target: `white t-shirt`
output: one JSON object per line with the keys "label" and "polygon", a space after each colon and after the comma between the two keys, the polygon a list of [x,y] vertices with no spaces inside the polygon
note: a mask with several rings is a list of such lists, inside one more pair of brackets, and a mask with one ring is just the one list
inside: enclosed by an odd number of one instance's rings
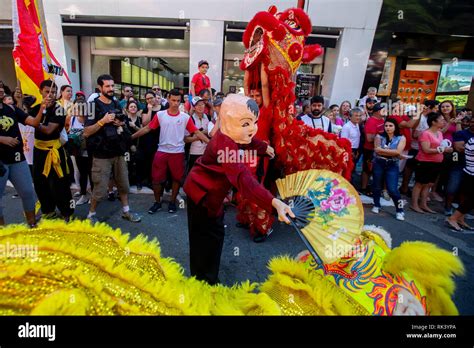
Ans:
{"label": "white t-shirt", "polygon": [[[208,145],[201,140],[198,140],[191,143],[190,151],[190,155],[200,155],[204,154],[204,152],[207,146]],[[203,129],[205,134],[208,130],[210,121],[209,123],[208,117],[204,114],[201,120],[196,114],[193,114],[192,118],[194,118],[190,121],[194,121],[195,126],[199,129]],[[186,136],[191,135],[186,130],[185,134]]]}
{"label": "white t-shirt", "polygon": [[185,132],[188,131],[190,135],[198,129],[194,124],[189,115],[181,112],[175,115],[169,114],[169,110],[165,110],[157,113],[148,125],[149,129],[156,129],[160,126],[160,140],[158,148],[158,151],[169,153],[185,153],[184,147],[185,145],[184,140]]}
{"label": "white t-shirt", "polygon": [[305,115],[301,117],[301,119],[304,123],[310,127],[318,129],[321,129],[327,132],[331,132],[332,131],[331,122],[329,118],[325,116],[322,116],[317,118],[313,118],[308,115]]}
{"label": "white t-shirt", "polygon": [[360,131],[359,124],[355,124],[350,121],[349,120],[342,128],[341,135],[340,133],[341,138],[345,138],[349,140],[351,144],[352,149],[358,149],[360,144],[360,139],[361,135]]}
{"label": "white t-shirt", "polygon": [[[418,134],[418,138],[421,134],[421,133],[429,128],[427,121],[427,117],[425,115],[421,115],[419,124],[418,125],[416,129],[416,130]],[[418,139],[413,139],[411,143],[411,147],[412,149],[419,150],[419,144]]]}

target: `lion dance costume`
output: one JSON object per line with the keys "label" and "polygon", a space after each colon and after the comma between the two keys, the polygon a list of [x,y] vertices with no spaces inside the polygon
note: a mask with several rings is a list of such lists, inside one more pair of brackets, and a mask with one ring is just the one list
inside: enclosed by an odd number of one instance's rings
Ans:
{"label": "lion dance costume", "polygon": [[[267,11],[258,12],[249,23],[243,35],[243,41],[246,51],[240,66],[245,72],[245,89],[247,96],[251,90],[261,88],[265,104],[261,109],[256,138],[268,142],[276,151],[276,170],[281,171],[286,175],[309,169],[328,169],[349,179],[353,166],[350,142],[346,139],[340,139],[336,135],[306,126],[294,117],[293,104],[296,98],[294,93],[296,73],[301,63],[309,63],[324,51],[319,45],[305,45],[305,38],[310,35],[312,28],[310,19],[302,9],[294,8],[277,14],[277,7],[273,6]],[[266,234],[273,222],[273,217],[253,202],[246,200],[239,200],[237,217],[240,222],[249,225],[252,233]]]}
{"label": "lion dance costume", "polygon": [[[44,221],[35,230],[23,225],[12,225],[0,230],[0,244],[5,257],[0,258],[0,314],[7,315],[265,315],[378,315],[411,314],[408,310],[396,308],[406,303],[409,309],[412,302],[426,314],[439,315],[457,314],[457,310],[451,299],[454,289],[453,274],[462,274],[463,266],[455,256],[428,243],[408,241],[392,251],[381,236],[385,232],[365,226],[360,242],[364,245],[362,256],[342,259],[322,270],[305,253],[298,261],[285,257],[275,258],[268,263],[271,273],[263,284],[245,282],[231,288],[220,285],[214,286],[183,275],[183,269],[171,259],[161,257],[157,240],[149,241],[141,235],[132,240],[126,235],[104,224],[91,225],[87,222],[75,221],[71,223]],[[404,294],[405,301],[399,301],[400,294]]]}
{"label": "lion dance costume", "polygon": [[[24,225],[11,225],[0,229],[0,314],[7,315],[302,315],[401,315],[408,314],[451,315],[459,313],[451,298],[455,289],[454,276],[463,274],[464,268],[458,257],[429,243],[421,242],[406,242],[392,250],[389,234],[380,228],[363,226],[363,208],[357,237],[350,251],[329,262],[319,262],[307,252],[301,253],[297,260],[286,257],[273,258],[269,263],[270,274],[263,284],[246,282],[232,287],[208,284],[185,276],[182,268],[171,259],[161,257],[158,242],[140,235],[131,241],[127,235],[104,224],[75,221],[67,224],[59,221],[42,221],[37,228],[31,229]],[[303,10],[293,9],[278,14],[273,6],[268,12],[257,13],[243,36],[247,49],[242,68],[246,70],[246,88],[254,88],[260,83],[264,92],[269,94],[260,116],[258,138],[272,144],[277,154],[277,165],[287,175],[313,168],[331,170],[335,183],[349,177],[352,167],[349,142],[318,130],[306,127],[291,116],[291,106],[294,101],[294,75],[301,61],[308,62],[322,52],[319,46],[304,46],[304,39],[311,31],[311,23]],[[265,230],[270,219],[255,206],[251,206],[249,217],[258,228]],[[361,208],[358,195],[352,202]]]}

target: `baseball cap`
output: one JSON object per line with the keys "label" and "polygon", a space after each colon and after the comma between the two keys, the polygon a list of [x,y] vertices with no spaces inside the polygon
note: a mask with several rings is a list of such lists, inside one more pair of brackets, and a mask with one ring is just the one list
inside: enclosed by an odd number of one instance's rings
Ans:
{"label": "baseball cap", "polygon": [[376,112],[381,110],[385,108],[385,107],[386,106],[381,103],[376,103],[373,108],[373,112]]}
{"label": "baseball cap", "polygon": [[193,107],[196,106],[199,101],[204,101],[204,99],[198,96],[197,96],[192,99],[192,103]]}
{"label": "baseball cap", "polygon": [[200,60],[198,63],[198,67],[199,67],[204,64],[207,64],[209,67],[209,63],[205,60]]}
{"label": "baseball cap", "polygon": [[223,100],[223,98],[216,98],[213,103],[214,106],[218,106],[222,104]]}
{"label": "baseball cap", "polygon": [[83,95],[81,96],[86,97],[85,93],[81,91],[77,91],[75,95],[78,96],[79,95]]}
{"label": "baseball cap", "polygon": [[407,105],[405,108],[405,114],[409,114],[417,110],[417,108],[413,105]]}
{"label": "baseball cap", "polygon": [[366,104],[369,103],[377,103],[377,100],[373,98],[367,98],[366,100]]}

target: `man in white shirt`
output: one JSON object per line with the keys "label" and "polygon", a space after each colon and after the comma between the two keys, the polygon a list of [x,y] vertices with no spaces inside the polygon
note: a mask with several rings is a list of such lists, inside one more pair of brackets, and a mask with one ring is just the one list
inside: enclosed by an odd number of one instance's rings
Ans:
{"label": "man in white shirt", "polygon": [[158,150],[155,155],[152,167],[153,190],[155,198],[155,203],[148,211],[151,215],[161,209],[161,197],[163,193],[164,184],[167,179],[168,171],[171,175],[172,179],[172,194],[168,209],[169,213],[176,213],[176,198],[182,181],[184,177],[185,145],[184,139],[186,130],[191,134],[196,134],[197,138],[207,144],[209,141],[208,137],[199,130],[188,115],[179,111],[181,96],[178,89],[174,89],[170,91],[168,101],[170,106],[168,110],[158,112],[151,122],[132,135],[132,140],[146,134],[152,130],[160,128],[160,140]]}
{"label": "man in white shirt", "polygon": [[311,100],[311,104],[310,106],[311,110],[311,114],[307,114],[300,117],[299,120],[303,121],[307,125],[310,127],[323,130],[323,131],[331,133],[332,131],[332,127],[331,122],[329,118],[323,115],[324,107],[324,98],[321,96],[313,96]]}

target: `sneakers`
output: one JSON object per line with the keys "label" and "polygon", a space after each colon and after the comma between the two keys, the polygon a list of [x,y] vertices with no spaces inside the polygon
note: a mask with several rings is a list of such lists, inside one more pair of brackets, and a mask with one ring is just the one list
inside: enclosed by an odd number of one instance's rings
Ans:
{"label": "sneakers", "polygon": [[168,212],[171,213],[176,213],[177,209],[176,205],[175,203],[171,203],[170,201],[168,208]]}
{"label": "sneakers", "polygon": [[382,194],[383,198],[387,201],[391,201],[389,200],[391,199],[388,193],[388,191],[384,190],[383,189]]}
{"label": "sneakers", "polygon": [[404,221],[405,220],[405,216],[404,212],[397,212],[396,215],[396,219],[402,221]]}
{"label": "sneakers", "polygon": [[129,211],[127,212],[122,212],[122,218],[131,222],[137,223],[141,221],[141,217],[137,214]]}
{"label": "sneakers", "polygon": [[87,204],[89,201],[86,195],[83,195],[79,198],[80,199],[76,201],[76,206],[83,205],[83,204]]}
{"label": "sneakers", "polygon": [[380,207],[376,207],[374,206],[371,211],[373,212],[371,213],[378,214],[380,213]]}
{"label": "sneakers", "polygon": [[154,202],[154,204],[149,208],[148,212],[149,214],[153,214],[162,209],[162,205],[161,202]]}

